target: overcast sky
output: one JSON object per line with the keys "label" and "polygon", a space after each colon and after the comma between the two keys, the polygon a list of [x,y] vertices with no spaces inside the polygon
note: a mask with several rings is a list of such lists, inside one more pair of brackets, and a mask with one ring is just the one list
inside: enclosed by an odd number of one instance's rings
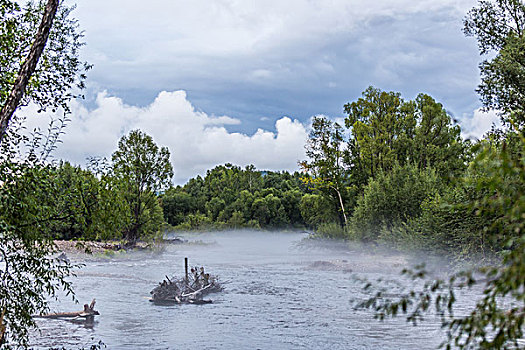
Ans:
{"label": "overcast sky", "polygon": [[108,156],[115,150],[119,137],[133,128],[140,128],[152,135],[156,143],[170,147],[175,171],[174,183],[181,183],[215,165],[227,162],[243,165],[251,163],[262,169],[296,169],[298,160],[304,158],[304,148],[309,122],[313,115],[324,114],[334,119],[342,117],[343,104],[356,100],[367,86],[372,85],[381,89],[398,91],[407,99],[413,99],[420,91],[432,95],[460,122],[466,136],[481,136],[496,118],[494,114],[482,115],[475,89],[479,81],[478,65],[480,60],[475,40],[462,34],[462,17],[477,3],[472,0],[380,0],[368,1],[346,0],[151,0],[146,2],[131,0],[79,0],[74,14],[85,32],[83,57],[95,67],[89,72],[86,100],[73,103],[73,116],[56,156],[84,165],[86,156]]}

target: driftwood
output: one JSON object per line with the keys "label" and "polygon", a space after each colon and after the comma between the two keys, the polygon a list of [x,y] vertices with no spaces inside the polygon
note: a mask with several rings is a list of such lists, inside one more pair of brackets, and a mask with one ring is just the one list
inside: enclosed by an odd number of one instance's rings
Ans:
{"label": "driftwood", "polygon": [[198,268],[194,267],[186,277],[178,279],[166,277],[160,284],[149,293],[152,294],[150,301],[156,304],[165,305],[189,303],[190,304],[205,304],[212,303],[212,301],[203,299],[204,296],[211,293],[222,291],[223,289],[216,276],[211,275],[205,272],[203,267]]}
{"label": "driftwood", "polygon": [[33,316],[38,318],[59,319],[79,319],[77,318],[93,319],[95,315],[99,315],[99,311],[93,310],[96,302],[94,298],[90,305],[86,304],[85,303],[83,311],[73,312],[51,313],[52,314],[39,315]]}

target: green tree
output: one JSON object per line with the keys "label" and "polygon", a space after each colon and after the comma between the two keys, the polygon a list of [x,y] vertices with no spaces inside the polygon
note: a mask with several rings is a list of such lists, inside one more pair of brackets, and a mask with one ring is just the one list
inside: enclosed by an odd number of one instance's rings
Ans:
{"label": "green tree", "polygon": [[82,34],[78,29],[77,21],[69,16],[74,7],[68,7],[56,0],[49,0],[45,6],[43,1],[29,2],[23,8],[16,1],[4,0],[0,3],[0,68],[0,140],[2,139],[15,110],[21,105],[26,105],[30,102],[35,103],[41,110],[62,108],[65,112],[69,112],[68,102],[77,95],[72,94],[72,88],[84,88],[85,72],[91,67],[79,59],[79,50],[83,43],[81,42]]}
{"label": "green tree", "polygon": [[253,201],[252,207],[253,219],[258,221],[259,225],[262,227],[282,227],[288,224],[285,211],[281,203],[280,199],[272,194],[268,194],[268,195],[262,198],[258,198]]}
{"label": "green tree", "polygon": [[434,168],[438,175],[449,182],[456,178],[461,177],[467,166],[471,155],[470,146],[470,142],[462,140],[460,125],[453,125],[453,121],[442,105],[434,100],[431,96],[424,94],[419,94],[414,101],[416,118],[417,123],[413,135],[410,135],[412,142],[410,143],[411,149],[402,153],[407,155],[407,161],[416,164],[419,169]]}
{"label": "green tree", "polygon": [[286,213],[287,221],[293,226],[303,226],[304,222],[303,222],[300,210],[300,204],[303,193],[299,190],[295,189],[291,189],[283,193],[281,198],[281,202]]}
{"label": "green tree", "polygon": [[390,171],[395,164],[403,165],[412,163],[423,169],[429,167],[435,168],[442,177],[449,178],[459,176],[466,167],[468,159],[468,144],[461,139],[459,126],[453,126],[451,118],[440,103],[436,102],[432,97],[420,93],[414,101],[404,101],[399,93],[382,91],[370,86],[357,101],[345,105],[346,118],[345,123],[351,134],[345,159],[349,169],[351,182],[359,188],[367,184],[370,178],[374,178],[382,171]]}
{"label": "green tree", "polygon": [[[56,181],[51,181],[55,174],[55,168],[46,162],[43,156],[49,153],[48,149],[42,149],[38,139],[32,141],[27,157],[22,155],[18,146],[25,143],[25,138],[20,135],[20,125],[14,123],[0,147],[0,218],[0,346],[9,339],[22,346],[27,346],[28,329],[37,326],[30,315],[47,311],[47,296],[54,297],[60,289],[72,294],[71,285],[66,279],[73,267],[67,262],[56,258],[53,254],[57,252],[51,228],[55,223],[64,220],[65,214],[56,205],[54,194],[60,193],[61,189]],[[43,144],[48,148],[53,145]]]}
{"label": "green tree", "polygon": [[121,239],[126,228],[129,227],[131,220],[131,213],[128,201],[126,199],[126,188],[124,183],[112,173],[112,170],[106,159],[90,158],[88,166],[88,170],[98,179],[97,188],[97,200],[93,210],[90,211],[91,218],[90,222],[91,224],[82,236],[83,239],[99,239],[103,240],[116,239]]}
{"label": "green tree", "polygon": [[331,121],[325,117],[318,116],[313,118],[312,127],[306,147],[306,154],[309,160],[300,162],[301,167],[309,173],[312,177],[304,177],[305,182],[311,184],[334,202],[335,206],[338,210],[343,225],[347,225],[347,213],[345,209],[347,173],[343,163],[343,155],[344,137],[343,128],[337,123]]}
{"label": "green tree", "polygon": [[177,188],[172,188],[167,191],[163,194],[162,199],[162,206],[165,220],[171,225],[174,226],[178,225],[184,222],[186,216],[191,213],[195,211],[193,200],[192,196],[185,192],[181,190],[178,186]]}
{"label": "green tree", "polygon": [[[524,4],[517,0],[498,0],[493,2],[480,1],[478,6],[470,11],[465,20],[465,34],[477,36],[481,54],[497,51],[493,61],[484,61],[481,66],[482,82],[478,90],[486,108],[496,108],[500,110],[502,119],[510,127],[501,141],[494,144],[494,136],[504,132],[492,133],[488,138],[488,142],[482,142],[470,168],[473,173],[468,175],[463,186],[474,190],[474,194],[467,193],[467,199],[461,208],[465,208],[478,217],[477,223],[482,225],[478,232],[482,246],[487,241],[497,242],[502,257],[499,264],[485,266],[475,271],[463,271],[453,275],[447,280],[426,280],[422,289],[409,291],[392,300],[379,291],[362,305],[375,309],[379,318],[405,313],[409,321],[416,322],[421,320],[424,312],[434,309],[440,317],[448,335],[447,349],[454,347],[462,349],[501,349],[520,348],[523,344],[518,343],[524,337],[525,311],[525,235],[525,138],[523,134],[523,76]],[[481,297],[470,311],[458,316],[454,311],[456,290],[479,285],[483,290]],[[418,269],[404,272],[414,279],[426,278],[426,271]]]}
{"label": "green tree", "polygon": [[401,98],[400,93],[386,92],[370,87],[363,92],[363,97],[354,102],[346,104],[344,108],[346,114],[345,123],[346,127],[350,129],[351,134],[346,162],[350,165],[353,182],[360,187],[366,184],[369,178],[374,178],[381,170],[386,171],[392,168],[395,162],[404,165],[411,149],[414,131],[416,126],[415,107],[414,103],[405,101]]}
{"label": "green tree", "polygon": [[[34,102],[42,110],[61,107],[67,112],[67,104],[74,95],[69,88],[76,87],[83,88],[84,71],[89,67],[78,59],[81,35],[78,30],[77,21],[68,17],[72,9],[58,4],[57,0],[49,0],[45,12],[43,2],[30,2],[22,8],[17,1],[2,0],[0,4],[0,135],[1,142],[0,157],[0,189],[0,347],[9,338],[21,346],[26,346],[28,329],[36,325],[30,315],[47,311],[47,296],[54,297],[60,288],[72,294],[71,284],[65,280],[72,268],[70,264],[52,256],[56,251],[49,228],[57,221],[63,220],[63,213],[58,210],[51,195],[61,191],[51,179],[54,175],[55,169],[45,162],[62,130],[52,126],[48,135],[42,139],[42,135],[37,135],[31,141],[21,136],[21,117],[11,118],[19,106]],[[30,150],[25,154],[21,152],[20,146],[25,146]]]}
{"label": "green tree", "polygon": [[519,0],[498,0],[496,1],[479,1],[478,6],[470,10],[464,21],[464,31],[467,36],[476,36],[481,55],[490,54],[490,59],[484,59],[480,65],[481,75],[481,83],[477,90],[480,95],[483,106],[487,109],[494,109],[499,110],[502,121],[506,123],[512,120],[521,128],[525,126],[525,55],[522,54],[525,50],[525,4]]}
{"label": "green tree", "polygon": [[54,197],[56,207],[64,216],[64,220],[54,223],[52,230],[55,232],[57,238],[64,239],[68,239],[79,238],[83,236],[93,238],[93,235],[90,234],[94,224],[94,213],[99,202],[98,194],[99,190],[99,180],[89,171],[83,170],[79,167],[75,167],[67,162],[63,162],[57,168],[51,179],[61,191],[47,194]]}
{"label": "green tree", "polygon": [[207,213],[211,220],[215,220],[219,217],[220,213],[224,210],[226,206],[226,202],[222,199],[219,197],[212,197],[210,201],[206,203],[206,205]]}
{"label": "green tree", "polygon": [[[447,328],[448,334],[447,348],[457,347],[461,349],[501,349],[520,348],[519,340],[524,336],[525,312],[525,295],[522,290],[525,286],[525,195],[525,139],[521,133],[517,133],[520,139],[521,156],[516,157],[505,147],[497,149],[483,146],[473,163],[474,167],[481,166],[484,170],[484,175],[477,178],[473,183],[481,195],[475,200],[467,202],[471,212],[475,213],[482,224],[481,231],[485,233],[485,240],[496,240],[503,253],[499,264],[486,266],[472,271],[462,271],[453,275],[447,280],[426,280],[421,290],[404,292],[397,298],[392,299],[387,297],[380,291],[361,305],[375,309],[379,317],[395,316],[399,313],[407,314],[407,320],[416,323],[422,319],[424,313],[433,309],[441,318],[443,327]],[[474,286],[479,285],[483,290],[482,295],[470,311],[457,315],[454,311],[457,290]],[[403,271],[414,280],[427,278],[427,272],[420,268],[413,271]],[[487,161],[492,166],[486,167]],[[493,220],[486,220],[487,216]]]}
{"label": "green tree", "polygon": [[397,165],[389,172],[380,172],[376,178],[370,181],[364,190],[364,195],[359,199],[351,220],[350,228],[354,238],[358,238],[364,241],[374,241],[380,239],[389,240],[395,227],[407,223],[410,219],[418,217],[421,213],[422,202],[440,193],[442,189],[441,180],[432,169],[419,169],[414,165],[408,164],[404,166]]}
{"label": "green tree", "polygon": [[170,154],[166,147],[159,148],[154,142],[152,137],[139,130],[134,130],[119,140],[118,149],[112,154],[113,168],[114,175],[121,180],[124,186],[127,200],[131,211],[131,222],[125,231],[125,238],[132,243],[141,237],[156,232],[160,226],[161,222],[155,222],[158,218],[156,214],[160,205],[157,197],[157,193],[170,185],[173,174],[172,166],[169,160]]}
{"label": "green tree", "polygon": [[315,194],[305,194],[301,199],[299,206],[302,218],[307,225],[312,228],[317,228],[320,224],[336,222],[338,220],[337,211],[334,205],[323,196]]}

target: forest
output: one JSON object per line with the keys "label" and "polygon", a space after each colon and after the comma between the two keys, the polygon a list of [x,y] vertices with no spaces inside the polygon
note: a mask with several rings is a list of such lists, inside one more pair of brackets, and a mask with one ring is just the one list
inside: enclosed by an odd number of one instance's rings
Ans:
{"label": "forest", "polygon": [[[16,1],[0,2],[2,54],[0,76],[1,136],[0,171],[0,253],[4,267],[0,274],[0,345],[8,332],[25,340],[28,327],[34,325],[30,315],[46,309],[43,294],[72,289],[67,279],[71,266],[50,258],[48,253],[55,252],[52,240],[123,240],[130,248],[138,241],[160,239],[166,231],[215,230],[235,228],[309,230],[313,236],[386,246],[399,250],[438,254],[458,263],[474,261],[487,268],[481,271],[490,281],[486,286],[486,298],[468,318],[451,325],[458,338],[482,330],[489,324],[497,333],[490,339],[483,333],[484,348],[498,348],[522,336],[524,318],[525,240],[523,229],[525,214],[525,54],[525,6],[518,1],[507,0],[494,3],[482,1],[466,15],[464,26],[465,34],[477,38],[481,54],[492,53],[491,57],[480,64],[481,82],[477,90],[485,109],[498,111],[503,127],[494,128],[479,140],[463,139],[459,124],[439,101],[423,92],[410,100],[399,93],[369,86],[359,98],[343,105],[344,122],[340,124],[324,116],[313,116],[309,137],[305,142],[307,159],[298,160],[299,171],[292,173],[231,164],[219,165],[179,186],[172,186],[173,169],[168,148],[157,145],[151,136],[140,130],[133,130],[118,140],[118,147],[109,159],[91,158],[85,167],[49,158],[64,130],[65,120],[52,120],[48,131],[29,134],[23,129],[23,117],[13,115],[17,107],[32,102],[44,109],[66,108],[74,96],[66,92],[74,86],[82,89],[89,65],[78,59],[82,36],[74,22],[68,19],[71,8],[58,9],[49,50],[43,53],[42,64],[26,82],[17,80],[17,72],[31,71],[31,66],[21,67],[22,55],[29,52],[40,9],[30,6],[23,11]],[[430,307],[412,295],[396,303],[369,304],[385,315],[410,312],[410,305]],[[519,306],[507,311],[497,308],[498,297],[513,297]],[[12,99],[21,83],[22,89],[17,102]]]}

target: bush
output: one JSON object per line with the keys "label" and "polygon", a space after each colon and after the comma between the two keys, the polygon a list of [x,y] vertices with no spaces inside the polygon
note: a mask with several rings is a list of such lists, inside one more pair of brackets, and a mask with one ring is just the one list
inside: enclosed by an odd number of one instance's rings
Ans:
{"label": "bush", "polygon": [[321,223],[315,231],[316,235],[323,238],[338,239],[344,239],[348,238],[347,232],[345,228],[338,223],[333,222],[331,223]]}
{"label": "bush", "polygon": [[382,172],[365,187],[363,195],[358,201],[356,208],[350,221],[350,233],[351,237],[365,241],[378,241],[382,236],[386,239],[393,231],[393,227],[398,227],[421,214],[421,205],[426,199],[434,196],[444,189],[440,179],[432,169],[419,169],[414,165],[395,165],[390,173]]}
{"label": "bush", "polygon": [[299,206],[302,218],[306,224],[311,228],[316,228],[320,225],[326,223],[330,223],[338,221],[337,211],[331,202],[324,197],[320,195],[312,194],[305,194],[301,199]]}

